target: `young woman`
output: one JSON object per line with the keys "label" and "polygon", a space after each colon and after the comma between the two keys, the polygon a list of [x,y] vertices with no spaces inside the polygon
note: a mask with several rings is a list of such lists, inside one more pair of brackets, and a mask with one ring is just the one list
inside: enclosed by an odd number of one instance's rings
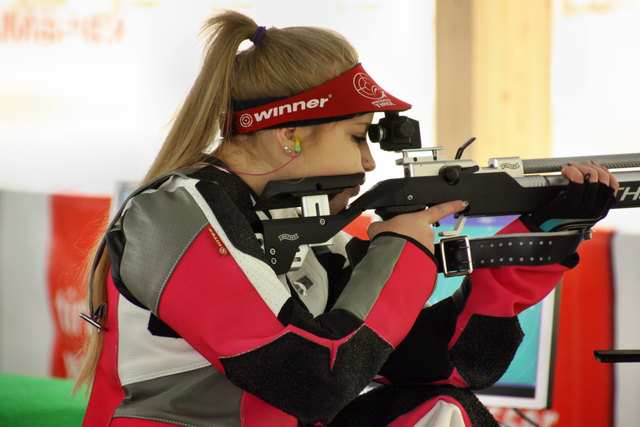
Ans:
{"label": "young woman", "polygon": [[[465,208],[465,201],[453,201],[370,225],[368,232],[371,242],[357,264],[346,253],[347,236],[339,233],[330,247],[309,250],[299,270],[276,275],[260,243],[261,220],[274,216],[295,216],[295,210],[265,212],[254,207],[268,180],[370,172],[375,166],[365,136],[375,111],[403,111],[411,106],[380,89],[359,64],[355,50],[339,34],[316,28],[265,29],[239,13],[227,12],[206,23],[211,34],[203,67],[142,187],[125,205],[106,235],[106,250],[98,250],[91,287],[91,313],[100,330],[91,334],[86,364],[78,383],[93,386],[84,425],[292,426],[322,424],[354,426],[395,425],[496,425],[495,421],[470,390],[485,387],[497,380],[508,366],[522,336],[515,315],[543,298],[578,260],[570,253],[564,263],[534,267],[512,266],[476,270],[452,297],[425,309],[436,280],[433,223]],[[596,220],[605,213],[618,183],[599,165],[571,165],[562,173],[576,183],[570,193],[578,196],[569,210],[565,199],[508,226],[502,233],[537,231],[551,220]],[[359,190],[354,186],[331,200],[331,212],[339,212]],[[375,379],[383,385],[363,395],[362,390]],[[249,38],[254,46],[238,53],[239,45]]]}

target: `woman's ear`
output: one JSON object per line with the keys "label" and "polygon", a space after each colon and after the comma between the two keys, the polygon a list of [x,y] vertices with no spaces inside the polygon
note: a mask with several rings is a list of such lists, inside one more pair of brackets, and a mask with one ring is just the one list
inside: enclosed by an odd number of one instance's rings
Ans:
{"label": "woman's ear", "polygon": [[301,147],[300,142],[302,138],[297,132],[300,128],[280,128],[275,130],[276,136],[278,143],[285,154],[292,157],[297,155],[300,153]]}

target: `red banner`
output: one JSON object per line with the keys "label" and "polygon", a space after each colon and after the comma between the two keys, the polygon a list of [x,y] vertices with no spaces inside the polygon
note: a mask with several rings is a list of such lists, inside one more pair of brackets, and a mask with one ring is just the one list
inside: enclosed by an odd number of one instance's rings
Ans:
{"label": "red banner", "polygon": [[66,378],[75,377],[81,364],[78,353],[82,346],[85,323],[78,316],[80,312],[87,312],[86,304],[85,279],[86,267],[90,264],[87,258],[91,253],[99,236],[103,232],[109,213],[110,201],[107,197],[58,195],[52,195],[50,203],[52,231],[48,273],[48,285],[49,299],[54,319],[54,331],[51,362],[51,375]]}
{"label": "red banner", "polygon": [[611,364],[598,362],[594,356],[594,350],[613,348],[613,291],[611,257],[611,232],[600,230],[593,234],[593,239],[583,242],[578,250],[581,260],[577,268],[564,275],[561,294],[557,354],[552,408],[560,414],[557,427],[586,426],[611,426],[613,419],[613,368]]}

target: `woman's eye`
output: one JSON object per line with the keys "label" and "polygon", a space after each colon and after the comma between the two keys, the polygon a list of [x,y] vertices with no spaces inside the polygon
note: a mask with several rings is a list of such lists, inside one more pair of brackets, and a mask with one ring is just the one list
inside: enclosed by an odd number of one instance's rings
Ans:
{"label": "woman's eye", "polygon": [[353,141],[359,144],[365,142],[366,140],[366,136],[356,135],[352,135],[351,137]]}

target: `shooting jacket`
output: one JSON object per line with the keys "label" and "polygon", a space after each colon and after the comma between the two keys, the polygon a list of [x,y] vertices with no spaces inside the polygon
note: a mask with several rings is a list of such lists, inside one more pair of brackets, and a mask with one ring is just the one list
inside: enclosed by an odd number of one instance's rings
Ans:
{"label": "shooting jacket", "polygon": [[[465,425],[489,425],[495,422],[467,389],[485,387],[496,381],[507,368],[523,336],[515,315],[539,301],[554,287],[567,267],[556,265],[537,267],[506,267],[476,270],[453,296],[433,306],[424,307],[437,281],[434,257],[424,246],[405,236],[384,232],[362,248],[357,265],[349,261],[348,236],[340,233],[330,247],[309,251],[300,270],[276,276],[260,243],[261,218],[291,213],[254,211],[255,196],[238,176],[210,165],[181,176],[170,176],[158,187],[141,192],[127,203],[118,223],[108,231],[107,242],[112,265],[107,287],[108,310],[102,350],[85,418],[85,425],[288,426],[333,422],[337,425],[413,425],[445,407]],[[375,379],[386,385],[362,396],[358,394]],[[520,220],[505,228],[504,233],[526,231]],[[389,406],[389,393],[400,393],[402,405]]]}

